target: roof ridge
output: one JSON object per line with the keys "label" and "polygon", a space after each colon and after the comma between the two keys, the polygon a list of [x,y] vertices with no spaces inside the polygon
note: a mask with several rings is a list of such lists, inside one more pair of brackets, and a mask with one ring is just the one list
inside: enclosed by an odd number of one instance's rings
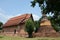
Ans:
{"label": "roof ridge", "polygon": [[29,14],[25,14],[25,16],[21,22],[20,23],[24,21],[26,18],[26,16]]}
{"label": "roof ridge", "polygon": [[[18,19],[17,17],[21,18],[26,16],[23,16],[23,15],[29,15],[29,14],[24,14],[17,16],[16,17],[10,18],[11,20],[17,20]],[[13,19],[16,18],[16,19]],[[22,17],[21,17],[22,16]]]}

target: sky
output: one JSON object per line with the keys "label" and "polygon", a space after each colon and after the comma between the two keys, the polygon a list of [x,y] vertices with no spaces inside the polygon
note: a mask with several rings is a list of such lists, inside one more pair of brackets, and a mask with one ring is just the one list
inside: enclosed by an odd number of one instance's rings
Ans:
{"label": "sky", "polygon": [[33,9],[33,7],[31,7],[31,1],[34,1],[32,0],[0,0],[0,21],[4,23],[8,22],[6,21],[13,17],[17,16],[28,13],[28,14],[32,14],[34,19],[35,20],[39,20],[40,17],[41,19],[41,10],[38,5],[37,3],[36,5]]}

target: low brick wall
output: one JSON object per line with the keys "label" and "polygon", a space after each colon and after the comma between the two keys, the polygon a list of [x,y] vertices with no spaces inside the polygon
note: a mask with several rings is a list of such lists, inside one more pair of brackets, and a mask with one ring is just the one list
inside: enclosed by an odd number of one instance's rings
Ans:
{"label": "low brick wall", "polygon": [[33,33],[33,37],[60,37],[60,33],[55,31],[52,27],[40,27],[36,33]]}

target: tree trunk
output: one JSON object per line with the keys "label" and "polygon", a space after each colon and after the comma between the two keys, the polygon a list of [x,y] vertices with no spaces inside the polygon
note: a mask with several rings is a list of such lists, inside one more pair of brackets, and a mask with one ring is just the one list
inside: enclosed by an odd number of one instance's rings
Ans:
{"label": "tree trunk", "polygon": [[33,33],[28,33],[29,36],[27,37],[32,38],[33,37],[32,34]]}

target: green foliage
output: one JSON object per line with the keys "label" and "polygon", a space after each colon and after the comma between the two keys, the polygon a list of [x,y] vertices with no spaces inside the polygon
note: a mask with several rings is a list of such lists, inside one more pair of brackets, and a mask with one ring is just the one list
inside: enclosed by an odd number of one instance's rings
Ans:
{"label": "green foliage", "polygon": [[1,23],[0,21],[0,28],[3,24],[2,21]]}
{"label": "green foliage", "polygon": [[0,30],[2,30],[2,27],[3,23],[1,21],[0,23]]}
{"label": "green foliage", "polygon": [[34,24],[32,20],[33,19],[30,19],[26,21],[25,25],[25,29],[28,33],[30,38],[31,36],[32,38],[32,33],[34,30]]}
{"label": "green foliage", "polygon": [[46,10],[46,13],[53,12],[54,13],[56,11],[60,11],[60,5],[59,7],[60,3],[60,0],[34,0],[31,2],[33,7],[35,7],[36,3],[38,3],[40,5],[38,6],[42,8],[43,6],[44,13]]}
{"label": "green foliage", "polygon": [[[30,3],[32,3],[32,7],[35,7],[36,3],[38,3],[40,8],[41,8],[42,14],[44,13],[47,14],[47,13],[50,14],[48,13],[54,14],[51,18],[52,26],[55,25],[53,26],[59,26],[58,28],[60,27],[60,4],[60,0],[34,0]],[[57,27],[54,28],[56,29]],[[57,29],[57,30],[58,30],[58,29]]]}
{"label": "green foliage", "polygon": [[38,21],[34,21],[35,28],[35,32],[37,32],[37,31],[40,26],[40,22]]}
{"label": "green foliage", "polygon": [[36,3],[40,4],[39,5],[40,8],[41,6],[42,14],[44,13],[47,14],[48,13],[49,14],[50,12],[55,15],[52,17],[57,18],[60,14],[60,5],[59,7],[60,3],[60,0],[34,0],[31,2],[33,7],[35,7]]}
{"label": "green foliage", "polygon": [[54,20],[50,15],[48,18],[51,22],[52,26],[56,31],[60,31],[60,24],[57,22],[56,21],[58,20]]}

